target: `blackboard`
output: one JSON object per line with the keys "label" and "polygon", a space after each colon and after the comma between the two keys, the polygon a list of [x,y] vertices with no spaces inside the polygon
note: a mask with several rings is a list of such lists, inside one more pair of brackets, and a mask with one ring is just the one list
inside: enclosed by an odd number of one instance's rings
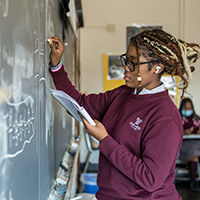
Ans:
{"label": "blackboard", "polygon": [[73,119],[67,115],[63,107],[53,99],[47,89],[47,87],[53,88],[52,81],[48,71],[49,53],[49,49],[46,39],[54,35],[57,35],[63,38],[63,29],[65,29],[65,36],[68,40],[68,46],[63,57],[63,62],[68,69],[70,77],[73,81],[74,74],[73,73],[74,36],[70,27],[63,27],[63,12],[61,8],[60,1],[56,0],[0,0],[0,178],[0,200],[43,200],[47,198],[63,155],[68,146],[73,130]]}

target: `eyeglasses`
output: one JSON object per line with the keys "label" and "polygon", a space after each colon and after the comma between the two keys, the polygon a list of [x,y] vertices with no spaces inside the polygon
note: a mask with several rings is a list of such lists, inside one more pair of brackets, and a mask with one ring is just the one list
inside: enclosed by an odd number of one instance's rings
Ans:
{"label": "eyeglasses", "polygon": [[[131,72],[135,71],[135,66],[139,64],[138,63],[134,63],[130,61],[129,61],[125,58],[126,54],[122,54],[121,56],[120,54],[120,60],[124,68],[126,65]],[[153,62],[157,62],[155,61],[150,61],[146,62],[141,62],[140,65],[143,64],[152,63]]]}

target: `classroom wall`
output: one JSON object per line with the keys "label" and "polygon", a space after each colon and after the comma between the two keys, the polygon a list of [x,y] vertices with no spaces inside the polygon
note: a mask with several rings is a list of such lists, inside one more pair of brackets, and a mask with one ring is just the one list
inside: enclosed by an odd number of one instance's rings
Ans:
{"label": "classroom wall", "polygon": [[[199,10],[200,6],[200,1],[196,0],[191,0],[189,1],[185,0],[185,4],[184,27],[184,39],[187,41],[196,43],[200,44],[200,26],[197,24],[199,24],[200,14]],[[199,115],[200,115],[200,106],[199,102],[200,96],[200,78],[199,80],[200,74],[200,61],[199,59],[195,65],[195,69],[191,83],[189,86],[187,91],[188,91],[191,95],[187,94],[187,95],[189,98],[190,96],[193,101],[195,108],[196,113]]]}
{"label": "classroom wall", "polygon": [[[82,4],[84,15],[84,27],[80,31],[80,48],[81,56],[80,54],[81,70],[81,91],[83,92],[96,93],[103,92],[103,68],[102,55],[109,53],[120,54],[126,52],[126,26],[134,23],[141,24],[141,23],[148,24],[162,24],[164,30],[170,33],[176,37],[187,41],[200,43],[200,28],[198,25],[198,20],[200,17],[199,9],[200,5],[200,0],[120,0],[108,0],[110,1],[102,0],[101,1],[95,0],[82,0]],[[200,71],[200,60],[196,64],[196,69],[191,83],[187,91],[191,93],[195,106],[196,111],[200,116],[200,105],[198,101],[200,97],[200,93],[198,92]],[[116,28],[114,32],[109,32],[106,27],[110,24],[114,24]]]}

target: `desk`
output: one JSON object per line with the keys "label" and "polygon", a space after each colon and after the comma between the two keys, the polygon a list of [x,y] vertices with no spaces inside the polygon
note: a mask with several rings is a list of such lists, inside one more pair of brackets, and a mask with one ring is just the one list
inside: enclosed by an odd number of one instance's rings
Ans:
{"label": "desk", "polygon": [[[179,154],[178,157],[176,161],[176,168],[175,181],[188,181],[190,180],[189,171],[185,168],[187,167],[183,167],[184,164],[181,159],[180,161]],[[192,134],[190,135],[185,135],[183,136],[183,140],[200,140],[200,135],[196,134]],[[200,165],[198,162],[198,166],[197,175],[198,175],[196,180],[200,180]]]}
{"label": "desk", "polygon": [[200,135],[194,134],[190,134],[192,135],[185,135],[184,134],[183,139],[200,139]]}

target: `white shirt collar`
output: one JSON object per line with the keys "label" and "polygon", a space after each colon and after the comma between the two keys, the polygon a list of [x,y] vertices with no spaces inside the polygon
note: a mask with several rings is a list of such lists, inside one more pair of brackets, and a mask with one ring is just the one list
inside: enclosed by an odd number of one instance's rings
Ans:
{"label": "white shirt collar", "polygon": [[[151,90],[150,90],[143,88],[141,92],[140,91],[139,95],[149,94],[153,94],[165,91],[166,90],[165,86],[161,81],[161,85]],[[137,94],[137,87],[134,92],[134,94]]]}

